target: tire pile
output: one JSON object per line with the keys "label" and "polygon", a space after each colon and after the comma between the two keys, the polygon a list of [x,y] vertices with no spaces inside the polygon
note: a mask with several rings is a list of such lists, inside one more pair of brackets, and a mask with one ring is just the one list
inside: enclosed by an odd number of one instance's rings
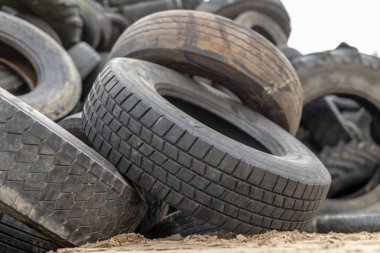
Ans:
{"label": "tire pile", "polygon": [[153,1],[119,0],[96,1],[88,0],[0,0],[0,197],[0,252],[41,252],[103,240],[121,233],[137,232],[153,239],[179,233],[183,235],[208,233],[221,230],[238,234],[256,234],[271,230],[305,230],[323,232],[335,231],[352,232],[360,230],[377,231],[379,188],[379,160],[380,59],[363,54],[343,42],[336,50],[306,55],[286,46],[291,31],[289,14],[279,0],[157,0]]}

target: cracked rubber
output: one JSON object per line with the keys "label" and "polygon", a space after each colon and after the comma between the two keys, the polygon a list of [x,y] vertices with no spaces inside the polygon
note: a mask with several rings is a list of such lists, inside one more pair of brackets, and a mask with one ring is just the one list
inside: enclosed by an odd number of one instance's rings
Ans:
{"label": "cracked rubber", "polygon": [[79,100],[81,91],[81,82],[79,74],[72,60],[63,48],[49,36],[34,26],[19,18],[4,13],[0,13],[0,41],[23,55],[33,66],[37,75],[36,88],[26,94],[19,96],[19,98],[48,117],[54,120],[64,117],[73,109]]}
{"label": "cracked rubber", "polygon": [[319,155],[319,158],[329,171],[332,177],[332,181],[328,196],[331,197],[345,191],[358,185],[362,185],[369,181],[372,176],[374,175],[376,167],[380,164],[380,150],[374,143],[351,141],[350,143],[340,143],[334,147],[326,146]]}
{"label": "cracked rubber", "polygon": [[0,89],[0,159],[2,166],[0,172],[0,210],[43,234],[48,238],[63,246],[73,246],[108,238],[123,232],[134,231],[144,213],[144,204],[136,192],[124,179],[112,165],[86,145],[50,120],[20,100],[4,90]]}
{"label": "cracked rubber", "polygon": [[0,214],[0,251],[3,253],[44,253],[50,250],[56,250],[59,246],[47,238],[43,235],[21,223],[15,219],[10,216],[5,214],[3,215]]}
{"label": "cracked rubber", "polygon": [[258,111],[293,134],[297,131],[302,111],[302,91],[297,75],[288,60],[268,41],[253,31],[230,20],[213,14],[196,11],[176,10],[162,12],[145,17],[131,25],[120,37],[112,49],[109,58],[120,57],[135,58],[152,62],[177,70],[182,73],[200,76],[225,86],[239,97],[244,104]]}
{"label": "cracked rubber", "polygon": [[[212,92],[209,87],[200,85],[176,72],[155,64],[133,59],[118,58],[111,61],[100,74],[86,101],[83,114],[83,126],[86,134],[97,150],[113,164],[142,191],[164,201],[173,207],[217,227],[231,232],[253,234],[272,229],[290,230],[303,228],[315,214],[321,202],[326,196],[331,179],[329,173],[312,152],[288,133],[259,114],[240,104],[220,91]],[[174,97],[194,104],[220,117],[249,135],[263,145],[275,155],[267,154],[231,139],[204,125],[180,110],[158,94]]]}
{"label": "cracked rubber", "polygon": [[289,37],[291,30],[290,19],[289,15],[284,6],[280,0],[208,0],[210,1],[205,1],[200,5],[198,6],[197,10],[202,11],[213,13],[227,18],[234,19],[239,15],[244,12],[252,10],[263,14],[267,16],[276,22],[281,28],[287,37]]}

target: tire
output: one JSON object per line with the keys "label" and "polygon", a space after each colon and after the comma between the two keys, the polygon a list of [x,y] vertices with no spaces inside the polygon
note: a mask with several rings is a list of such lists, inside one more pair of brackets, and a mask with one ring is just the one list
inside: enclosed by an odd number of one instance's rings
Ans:
{"label": "tire", "polygon": [[83,129],[82,128],[82,112],[78,112],[78,113],[73,114],[59,121],[59,125],[77,138],[87,145],[91,147],[92,146],[91,144],[84,133]]}
{"label": "tire", "polygon": [[131,24],[130,21],[125,18],[125,17],[118,13],[106,13],[107,18],[111,21],[112,25],[112,37],[110,41],[110,48],[112,47],[120,36],[125,30]]}
{"label": "tire", "polygon": [[254,0],[256,1],[248,0],[212,0],[208,1],[204,1],[201,5],[198,6],[197,10],[202,11],[213,13],[227,18],[234,19],[239,15],[244,12],[252,10],[263,14],[274,20],[282,29],[286,36],[289,37],[291,30],[290,22],[290,18],[288,13],[283,5],[280,0]]}
{"label": "tire", "polygon": [[204,1],[202,0],[181,0],[182,4],[181,4],[183,9],[194,10]]}
{"label": "tire", "polygon": [[376,145],[369,143],[352,141],[346,144],[342,143],[334,147],[326,147],[319,156],[320,159],[328,169],[332,177],[332,181],[330,190],[327,196],[330,197],[343,194],[351,189],[354,189],[361,185],[365,185],[374,174],[377,167],[380,163],[380,150]]}
{"label": "tire", "polygon": [[13,217],[44,235],[61,246],[78,246],[82,244],[108,238],[123,232],[134,231],[144,213],[144,204],[133,188],[122,178],[115,168],[94,151],[79,140],[32,108],[4,90],[0,90],[0,121],[3,126],[0,131],[0,160],[3,165],[0,177],[0,206],[4,213]]}
{"label": "tire", "polygon": [[90,4],[85,0],[79,0],[80,13],[80,17],[82,18],[84,24],[83,28],[82,39],[94,48],[98,48],[99,45],[101,40],[102,34],[102,30],[101,32],[99,21],[95,12]]}
{"label": "tire", "polygon": [[81,89],[81,83],[79,75],[74,64],[66,52],[54,40],[34,26],[16,17],[11,16],[0,12],[0,23],[3,24],[0,28],[0,38],[3,43],[16,49],[26,57],[26,59],[32,63],[38,76],[36,88],[30,92],[19,97],[22,100],[50,118],[55,120],[65,116],[72,110],[79,100]]}
{"label": "tire", "polygon": [[93,70],[97,68],[101,61],[101,57],[90,45],[85,42],[80,42],[72,46],[68,51],[68,53],[76,66],[81,77],[81,79],[85,79]]}
{"label": "tire", "polygon": [[0,215],[0,251],[6,253],[44,253],[50,250],[55,250],[59,248],[59,246],[47,238],[43,235],[32,229],[26,226],[15,219],[8,215],[4,214],[5,215]]}
{"label": "tire", "polygon": [[[226,231],[251,234],[262,232],[269,229],[288,230],[302,228],[308,223],[327,193],[330,182],[330,175],[316,157],[298,141],[275,124],[220,92],[215,92],[167,68],[143,61],[119,58],[109,62],[95,83],[84,106],[83,119],[83,126],[85,133],[98,151],[112,163],[143,192],[163,201],[175,208]],[[218,117],[253,139],[248,145],[256,146],[258,142],[271,152],[281,156],[269,155],[231,139],[204,125],[180,110],[172,104],[174,98],[193,104],[206,111],[213,117]],[[171,103],[159,96],[158,91],[163,95],[172,97]]]}
{"label": "tire", "polygon": [[300,57],[303,55],[296,49],[292,48],[285,45],[281,45],[283,46],[279,46],[279,50],[284,54],[287,59],[291,61],[296,58]]}
{"label": "tire", "polygon": [[182,236],[186,236],[196,234],[204,234],[213,233],[219,231],[217,228],[202,221],[186,215],[180,211],[175,211],[169,215],[153,229],[151,231],[148,235],[149,238],[162,238],[177,234],[179,234]]}
{"label": "tire", "polygon": [[98,65],[97,68],[92,71],[88,77],[84,80],[83,81],[83,89],[81,97],[81,101],[85,101],[87,97],[87,96],[91,89],[96,79],[103,68],[106,64],[108,60],[109,53],[107,52],[99,52],[100,58],[101,56],[101,61]]}
{"label": "tire", "polygon": [[6,65],[0,62],[0,87],[12,93],[16,93],[16,94],[20,92],[20,90],[26,89],[27,86],[20,76],[19,76],[10,68]]}
{"label": "tire", "polygon": [[[119,57],[130,57],[154,62],[177,70],[182,73],[201,76],[225,86],[238,96],[244,104],[264,114],[270,119],[295,135],[301,115],[302,91],[298,78],[291,65],[275,47],[265,39],[248,29],[241,26],[230,20],[211,14],[201,12],[178,10],[154,14],[139,20],[129,27],[121,36],[114,46],[110,54],[110,58]],[[158,23],[161,29],[156,29]]]}
{"label": "tire", "polygon": [[55,30],[47,23],[43,20],[39,18],[32,15],[22,13],[18,13],[17,16],[18,17],[28,22],[37,27],[46,33],[52,38],[60,45],[62,45],[62,42],[59,36]]}
{"label": "tire", "polygon": [[66,48],[71,46],[79,42],[81,37],[83,27],[83,23],[80,17],[79,12],[79,4],[77,1],[69,0],[45,0],[41,1],[29,0],[17,0],[22,4],[29,8],[33,12],[44,20],[49,24],[56,30],[60,37],[63,43]]}
{"label": "tire", "polygon": [[274,20],[267,16],[256,11],[247,11],[242,13],[235,18],[235,23],[236,22],[242,25],[259,33],[260,34],[272,43],[277,46],[286,45],[288,40],[288,37],[281,28]]}

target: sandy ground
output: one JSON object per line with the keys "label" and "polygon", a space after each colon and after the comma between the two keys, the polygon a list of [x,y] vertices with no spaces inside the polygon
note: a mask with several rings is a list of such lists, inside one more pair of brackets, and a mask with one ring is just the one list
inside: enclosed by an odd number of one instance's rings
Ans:
{"label": "sandy ground", "polygon": [[154,240],[149,240],[138,234],[123,234],[106,241],[85,245],[80,248],[70,249],[60,249],[57,253],[68,253],[81,252],[85,253],[92,252],[110,253],[123,252],[157,252],[170,253],[174,252],[193,253],[198,252],[217,253],[274,252],[290,252],[294,253],[299,252],[317,252],[321,253],[326,252],[380,252],[380,233],[336,234],[338,233],[320,234],[312,234],[296,232],[279,232],[273,231],[265,234],[247,237],[240,235],[235,236],[231,235],[220,235],[216,234],[210,235],[195,235],[182,238],[178,234],[164,239]]}

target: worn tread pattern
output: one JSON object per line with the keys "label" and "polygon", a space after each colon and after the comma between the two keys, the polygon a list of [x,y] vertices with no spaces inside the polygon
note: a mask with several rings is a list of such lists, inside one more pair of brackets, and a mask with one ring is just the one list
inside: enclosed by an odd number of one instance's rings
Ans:
{"label": "worn tread pattern", "polygon": [[327,197],[333,196],[338,193],[359,184],[367,182],[374,175],[376,167],[380,164],[380,149],[375,144],[368,142],[362,142],[352,141],[348,143],[339,143],[337,146],[333,147],[326,146],[320,154],[319,157],[329,171],[332,177],[332,183]]}
{"label": "worn tread pattern", "polygon": [[139,223],[141,217],[144,213],[144,204],[136,192],[123,178],[113,166],[79,140],[32,108],[4,90],[0,90],[0,160],[3,165],[0,170],[0,209],[48,237],[63,246],[79,245],[89,241],[95,241],[108,238],[123,232],[133,231]]}
{"label": "worn tread pattern", "polygon": [[[158,198],[176,208],[225,230],[238,233],[258,233],[270,229],[286,230],[299,229],[305,226],[313,216],[327,193],[329,186],[327,178],[325,183],[313,185],[295,181],[267,172],[232,156],[192,134],[190,130],[183,129],[168,119],[160,109],[149,106],[149,99],[145,100],[138,94],[132,93],[128,83],[122,81],[113,70],[113,65],[122,64],[122,59],[116,59],[108,64],[98,77],[86,101],[83,114],[83,125],[85,133],[98,151],[118,168],[120,172],[137,185],[141,190]],[[158,65],[151,64],[150,69]],[[322,175],[329,176],[327,172]],[[143,75],[137,70],[138,75]]]}

